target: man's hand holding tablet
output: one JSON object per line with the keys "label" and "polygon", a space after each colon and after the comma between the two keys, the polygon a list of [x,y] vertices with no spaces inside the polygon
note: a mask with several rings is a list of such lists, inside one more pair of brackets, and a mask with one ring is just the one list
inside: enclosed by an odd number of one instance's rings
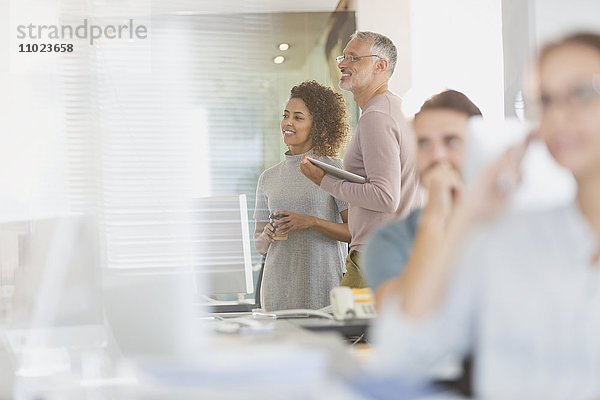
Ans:
{"label": "man's hand holding tablet", "polygon": [[363,177],[344,170],[333,166],[322,161],[313,158],[307,155],[305,155],[300,165],[301,172],[314,183],[320,186],[323,177],[327,174],[355,183],[365,183],[366,179]]}
{"label": "man's hand holding tablet", "polygon": [[314,183],[319,186],[320,186],[322,180],[325,175],[324,169],[318,167],[314,164],[308,160],[314,160],[311,156],[305,155],[302,160],[300,164],[300,171],[309,179]]}

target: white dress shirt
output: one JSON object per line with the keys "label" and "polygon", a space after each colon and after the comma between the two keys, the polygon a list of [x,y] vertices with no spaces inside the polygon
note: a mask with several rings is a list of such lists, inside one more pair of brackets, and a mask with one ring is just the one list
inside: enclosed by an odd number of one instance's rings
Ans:
{"label": "white dress shirt", "polygon": [[547,211],[501,217],[491,225],[474,233],[458,263],[456,275],[446,291],[442,305],[435,313],[420,321],[413,320],[391,306],[384,310],[374,332],[376,347],[374,366],[377,370],[425,378],[436,364],[449,355],[473,355],[475,364],[473,380],[475,397],[489,399],[587,399],[600,397],[600,265],[593,262],[599,240],[574,203]]}

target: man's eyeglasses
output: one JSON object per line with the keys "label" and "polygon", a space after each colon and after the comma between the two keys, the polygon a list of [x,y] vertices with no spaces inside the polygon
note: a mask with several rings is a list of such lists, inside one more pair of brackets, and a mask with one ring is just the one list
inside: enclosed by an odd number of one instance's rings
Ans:
{"label": "man's eyeglasses", "polygon": [[340,55],[342,56],[337,56],[336,59],[337,63],[339,64],[345,60],[346,59],[350,60],[349,61],[349,62],[353,62],[357,61],[362,58],[369,57],[374,57],[383,58],[377,55],[372,55],[356,56],[348,55],[350,56],[346,56]]}
{"label": "man's eyeglasses", "polygon": [[550,95],[546,93],[542,93],[540,97],[540,104],[543,111],[547,111],[552,108],[552,107],[563,103],[569,107],[574,108],[584,107],[600,98],[600,75],[594,75],[591,83],[576,85],[562,95]]}

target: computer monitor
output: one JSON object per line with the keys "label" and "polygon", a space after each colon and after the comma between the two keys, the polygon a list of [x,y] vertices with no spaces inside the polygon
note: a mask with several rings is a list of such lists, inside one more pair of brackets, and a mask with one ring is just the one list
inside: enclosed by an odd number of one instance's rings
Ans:
{"label": "computer monitor", "polygon": [[192,231],[194,265],[198,282],[198,290],[203,294],[244,294],[253,293],[254,289],[252,270],[249,228],[246,195],[240,195],[196,198],[193,203],[193,219],[196,229]]}
{"label": "computer monitor", "polygon": [[5,333],[11,350],[16,357],[15,376],[25,378],[72,372],[77,366],[66,356],[69,351],[95,350],[105,348],[107,341],[107,334],[104,324],[97,231],[92,219],[81,216],[67,216],[0,224],[0,236],[7,240],[0,254],[0,262],[3,274],[3,289],[14,288],[14,294],[9,298],[3,298],[3,303],[10,299],[12,312],[4,315],[6,328]]}
{"label": "computer monitor", "polygon": [[12,231],[15,235],[16,257],[14,284],[13,313],[10,326],[33,328],[58,327],[103,324],[100,267],[97,232],[93,221],[89,218],[80,216],[63,217],[33,220],[20,223],[4,224],[0,226],[0,231],[6,233]]}
{"label": "computer monitor", "polygon": [[180,268],[169,273],[165,271],[129,273],[125,271],[107,269],[103,277],[104,283],[104,306],[107,323],[115,340],[118,355],[129,359],[160,357],[176,357],[193,355],[206,337],[206,330],[203,330],[196,316],[197,311],[194,302],[195,293],[192,272]]}
{"label": "computer monitor", "polygon": [[[101,267],[99,229],[89,217],[70,216],[0,224],[0,237],[14,239],[6,242],[13,245],[0,247],[0,265],[15,272],[12,312],[4,332],[15,359],[15,393],[24,398],[32,397],[29,390],[37,388],[35,379],[42,377],[71,377],[75,379],[96,379],[111,373],[111,369],[121,357],[130,358],[170,357],[196,354],[196,350],[202,343],[205,332],[196,325],[192,268],[141,273]],[[103,365],[99,370],[84,368],[84,364]]]}

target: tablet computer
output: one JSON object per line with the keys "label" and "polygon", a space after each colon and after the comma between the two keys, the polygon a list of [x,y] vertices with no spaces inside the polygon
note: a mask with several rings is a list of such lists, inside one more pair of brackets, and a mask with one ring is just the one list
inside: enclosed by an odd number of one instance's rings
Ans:
{"label": "tablet computer", "polygon": [[361,176],[344,170],[331,165],[319,160],[309,157],[308,156],[308,160],[317,166],[323,169],[326,173],[341,179],[347,180],[351,182],[358,183],[365,183],[366,179]]}

